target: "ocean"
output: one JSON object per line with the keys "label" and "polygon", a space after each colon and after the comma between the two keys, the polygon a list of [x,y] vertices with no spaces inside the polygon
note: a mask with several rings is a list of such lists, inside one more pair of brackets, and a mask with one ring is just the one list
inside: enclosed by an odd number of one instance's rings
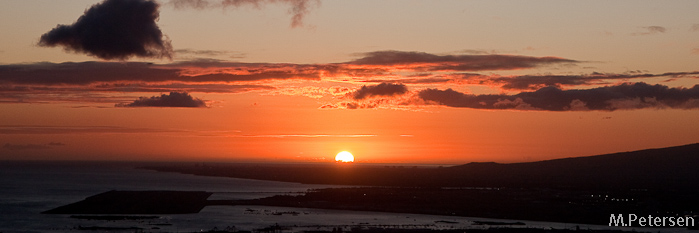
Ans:
{"label": "ocean", "polygon": [[[475,226],[474,221],[515,221],[527,223],[524,227],[548,228],[615,229],[645,231],[641,228],[622,228],[592,225],[445,216],[353,211],[257,206],[207,206],[198,214],[152,215],[137,215],[144,217],[124,220],[96,220],[76,218],[72,215],[50,214],[41,214],[41,212],[85,199],[90,196],[112,190],[134,191],[145,190],[203,191],[215,193],[208,199],[250,199],[282,194],[287,195],[298,195],[310,189],[341,187],[348,186],[315,185],[219,177],[209,177],[151,171],[137,168],[145,164],[112,162],[30,162],[0,161],[0,233],[21,232],[199,232],[217,229],[244,230],[250,231],[275,225],[287,227],[285,231],[322,230],[330,230],[340,227],[348,230],[352,227],[363,226],[442,229],[465,228],[485,228],[489,226]],[[685,232],[685,229],[678,228],[646,229],[653,232]]]}

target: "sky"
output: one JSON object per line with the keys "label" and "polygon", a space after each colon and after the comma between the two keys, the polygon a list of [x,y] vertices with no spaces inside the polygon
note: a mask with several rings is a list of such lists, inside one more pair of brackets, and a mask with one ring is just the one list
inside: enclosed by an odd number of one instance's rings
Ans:
{"label": "sky", "polygon": [[490,161],[510,163],[592,155],[699,143],[699,28],[698,1],[453,1],[207,0],[8,0],[0,2],[0,139],[0,160],[102,160],[262,162],[331,162],[337,152],[348,151],[361,163],[455,164]]}

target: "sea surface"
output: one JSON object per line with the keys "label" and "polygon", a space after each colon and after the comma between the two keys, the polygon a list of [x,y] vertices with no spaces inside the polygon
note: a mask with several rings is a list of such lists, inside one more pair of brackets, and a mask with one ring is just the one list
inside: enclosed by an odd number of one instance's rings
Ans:
{"label": "sea surface", "polygon": [[592,225],[528,221],[408,214],[278,207],[256,206],[207,206],[200,213],[192,214],[158,215],[138,215],[152,218],[125,220],[93,220],[72,218],[71,215],[45,214],[41,212],[85,199],[90,196],[112,190],[136,191],[144,190],[206,191],[215,193],[208,199],[248,199],[279,195],[298,195],[310,189],[348,186],[316,185],[218,177],[209,177],[159,172],[137,168],[145,164],[129,163],[83,162],[16,162],[0,161],[0,233],[19,232],[199,232],[217,229],[254,230],[272,226],[279,226],[286,232],[309,230],[330,230],[334,228],[371,227],[421,228],[438,229],[469,228],[487,228],[492,226],[474,225],[475,221],[523,222],[527,225],[515,227],[586,229],[618,229],[630,231],[669,232],[687,232],[681,228],[623,228]]}

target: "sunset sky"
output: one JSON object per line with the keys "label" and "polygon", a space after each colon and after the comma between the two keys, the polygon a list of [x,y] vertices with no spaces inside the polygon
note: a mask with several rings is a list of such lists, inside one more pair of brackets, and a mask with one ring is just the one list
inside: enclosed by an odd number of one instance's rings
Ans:
{"label": "sunset sky", "polygon": [[523,162],[699,143],[699,1],[424,1],[224,0],[30,0],[0,0],[0,143],[0,160],[133,160],[188,161],[330,162],[339,151],[351,151],[357,162],[455,164],[478,161]]}

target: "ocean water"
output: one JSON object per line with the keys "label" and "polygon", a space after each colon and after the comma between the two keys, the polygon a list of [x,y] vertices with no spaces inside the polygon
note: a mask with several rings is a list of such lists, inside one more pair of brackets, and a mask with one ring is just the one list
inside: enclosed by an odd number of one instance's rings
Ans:
{"label": "ocean water", "polygon": [[[206,191],[215,193],[209,199],[245,199],[284,194],[292,194],[316,188],[333,187],[326,185],[308,185],[292,183],[216,177],[208,177],[151,171],[136,168],[142,164],[126,163],[83,162],[16,162],[0,161],[0,232],[64,232],[80,226],[86,227],[103,224],[93,220],[89,221],[71,218],[67,215],[55,215],[41,214],[41,212],[78,201],[93,195],[112,190],[165,190],[188,191]],[[186,220],[187,216],[164,216],[164,221],[172,218]],[[169,222],[164,222],[160,226],[168,226]]]}
{"label": "ocean water", "polygon": [[288,227],[284,232],[296,232],[306,230],[329,230],[340,227],[346,230],[356,226],[375,227],[421,228],[440,229],[465,228],[487,228],[488,226],[473,225],[474,221],[501,221],[512,222],[517,221],[526,223],[525,227],[545,228],[618,229],[629,231],[670,232],[686,232],[686,229],[678,228],[649,229],[637,228],[624,228],[590,225],[463,217],[353,211],[259,206],[207,206],[198,214],[158,215],[152,219],[121,220],[117,221],[76,219],[68,215],[57,215],[41,214],[41,212],[60,206],[76,202],[93,195],[111,190],[153,190],[206,191],[215,193],[208,199],[248,199],[283,194],[299,194],[309,189],[337,187],[341,186],[303,184],[218,177],[207,177],[173,173],[167,173],[138,169],[139,164],[126,163],[74,162],[12,162],[0,161],[0,233],[19,232],[197,232],[219,229],[253,230],[276,225]]}

